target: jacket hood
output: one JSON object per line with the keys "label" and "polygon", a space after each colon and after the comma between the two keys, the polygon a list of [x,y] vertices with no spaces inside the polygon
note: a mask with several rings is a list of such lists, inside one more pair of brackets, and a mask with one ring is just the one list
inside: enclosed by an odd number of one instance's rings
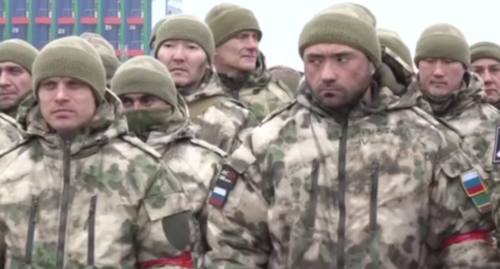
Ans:
{"label": "jacket hood", "polygon": [[462,84],[459,90],[455,91],[451,94],[443,97],[436,97],[432,96],[423,88],[418,80],[414,81],[410,87],[419,91],[422,93],[424,99],[429,103],[432,108],[433,114],[440,117],[448,118],[452,118],[457,115],[461,114],[464,110],[477,103],[487,103],[487,96],[484,90],[484,84],[478,75],[471,72],[465,72],[463,79]]}
{"label": "jacket hood", "polygon": [[[123,107],[118,97],[109,90],[105,90],[105,102],[103,102],[96,108],[96,112],[91,122],[75,137],[71,140],[71,151],[72,155],[79,154],[84,152],[93,151],[90,149],[98,149],[100,145],[105,144],[110,140],[125,134],[128,132],[128,128]],[[52,130],[43,117],[39,105],[34,96],[30,96],[19,108],[17,119],[25,131],[23,134],[24,140],[35,139],[40,140],[45,152],[56,156],[61,157],[64,142],[62,138]]]}
{"label": "jacket hood", "polygon": [[184,95],[182,91],[180,91],[185,101],[189,104],[195,101],[209,97],[221,95],[226,95],[221,84],[221,82],[216,72],[215,67],[212,66],[211,68],[207,69],[202,80],[200,85],[197,90],[191,93]]}
{"label": "jacket hood", "polygon": [[[373,102],[368,106],[361,102],[361,100],[349,111],[349,118],[356,119],[373,114],[385,112],[410,108],[416,106],[418,94],[406,93],[400,97],[396,96],[388,87],[379,87],[377,82],[373,80],[372,85],[369,89],[372,93]],[[334,115],[338,113],[321,107],[312,95],[310,88],[305,80],[302,80],[299,86],[297,97],[297,102],[304,107],[320,115],[329,116]]]}

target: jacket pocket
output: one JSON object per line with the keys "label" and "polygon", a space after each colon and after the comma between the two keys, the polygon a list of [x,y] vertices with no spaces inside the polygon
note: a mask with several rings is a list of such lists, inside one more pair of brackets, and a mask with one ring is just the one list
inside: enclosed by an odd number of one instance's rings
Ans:
{"label": "jacket pocket", "polygon": [[39,197],[37,196],[32,196],[32,200],[30,210],[29,217],[27,242],[26,243],[26,252],[25,254],[26,264],[31,264],[32,262],[33,249],[35,232],[36,224],[36,219],[38,211],[39,203]]}

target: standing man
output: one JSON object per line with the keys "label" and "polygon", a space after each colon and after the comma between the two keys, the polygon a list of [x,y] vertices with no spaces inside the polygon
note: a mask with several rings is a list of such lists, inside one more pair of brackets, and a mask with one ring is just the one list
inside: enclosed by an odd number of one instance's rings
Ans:
{"label": "standing man", "polygon": [[161,162],[161,156],[138,139],[127,136],[128,130],[121,103],[117,97],[106,89],[106,76],[98,53],[86,40],[73,36],[54,40],[45,46],[33,64],[33,106],[26,114],[20,113],[19,118],[26,131],[26,139],[15,148],[2,153],[0,161],[0,221],[2,225],[0,240],[5,246],[0,253],[6,264],[0,264],[1,268],[145,268],[192,268],[197,256],[191,253],[197,237],[197,226],[192,216],[190,204],[182,189],[181,183]]}
{"label": "standing man", "polygon": [[434,118],[415,106],[415,100],[396,97],[387,87],[380,87],[373,75],[381,63],[380,47],[374,27],[351,15],[338,12],[322,12],[311,19],[302,30],[299,41],[299,53],[303,60],[307,86],[299,93],[295,102],[268,117],[229,158],[217,182],[232,182],[229,187],[214,186],[208,226],[208,241],[213,249],[208,256],[211,263],[207,268],[266,268],[270,269],[321,268],[381,268],[390,269],[415,268],[498,268],[500,260],[498,251],[492,244],[489,232],[494,228],[490,214],[491,207],[488,190],[468,197],[474,189],[461,186],[482,187],[489,180],[474,159],[464,153],[438,128],[439,124]]}
{"label": "standing man", "polygon": [[424,98],[430,105],[435,116],[447,122],[462,133],[465,143],[473,149],[477,158],[484,161],[484,165],[490,156],[485,156],[488,147],[495,139],[497,127],[500,121],[500,112],[488,103],[486,97],[482,80],[475,74],[468,71],[470,67],[470,56],[469,47],[462,32],[454,26],[447,24],[435,24],[424,30],[417,44],[414,62],[419,70],[418,79],[410,85],[410,91],[420,91]]}
{"label": "standing man", "polygon": [[210,143],[229,153],[239,146],[248,130],[258,125],[258,121],[250,110],[240,103],[232,98],[224,91],[213,65],[216,51],[211,31],[204,22],[191,15],[177,14],[168,16],[167,20],[157,29],[155,56],[168,68],[177,89],[187,103],[190,116],[195,124],[195,130],[197,137]]}
{"label": "standing man", "polygon": [[274,110],[283,106],[292,100],[292,94],[284,83],[271,77],[265,65],[264,56],[259,50],[259,44],[263,35],[258,22],[253,12],[245,8],[233,4],[223,3],[214,7],[207,13],[205,21],[212,31],[216,49],[214,63],[225,90],[232,95],[235,99],[240,100],[254,112],[258,120],[261,120]]}
{"label": "standing man", "polygon": [[500,109],[500,45],[490,42],[480,42],[470,46],[471,70],[480,76],[483,81],[488,103],[494,106],[498,109]]}

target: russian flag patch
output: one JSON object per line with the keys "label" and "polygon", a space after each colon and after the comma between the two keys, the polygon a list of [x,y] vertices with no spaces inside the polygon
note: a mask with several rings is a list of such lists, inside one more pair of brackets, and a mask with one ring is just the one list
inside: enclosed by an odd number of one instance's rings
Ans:
{"label": "russian flag patch", "polygon": [[233,188],[239,176],[235,170],[226,164],[222,166],[221,171],[216,181],[209,198],[209,204],[214,206],[220,208],[225,204],[228,195]]}
{"label": "russian flag patch", "polygon": [[491,211],[491,204],[490,197],[487,186],[486,186],[479,173],[475,169],[470,171],[466,172],[461,175],[461,179],[462,185],[467,195],[472,201],[480,213],[487,213]]}

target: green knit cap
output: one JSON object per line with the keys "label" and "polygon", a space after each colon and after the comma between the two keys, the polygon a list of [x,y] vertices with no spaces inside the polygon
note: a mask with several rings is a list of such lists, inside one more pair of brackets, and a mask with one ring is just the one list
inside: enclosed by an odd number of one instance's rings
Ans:
{"label": "green knit cap", "polygon": [[459,29],[452,25],[444,23],[440,23],[431,26],[424,30],[417,43],[414,62],[417,67],[420,60],[428,58],[444,58],[460,62],[464,64],[464,66],[468,68],[470,64],[470,57],[469,48],[465,36]]}
{"label": "green knit cap", "polygon": [[120,96],[126,94],[140,93],[147,94],[157,97],[176,108],[177,106],[177,91],[172,78],[168,70],[162,63],[151,56],[137,56],[128,60],[122,64],[111,81],[111,89],[116,95]]}
{"label": "green knit cap", "polygon": [[500,62],[500,47],[499,45],[492,42],[479,42],[475,44],[473,44],[470,48],[470,52],[471,62],[473,62],[480,59],[493,59],[499,62]]}
{"label": "green knit cap", "polygon": [[212,65],[215,52],[215,46],[213,36],[211,30],[205,23],[194,16],[185,14],[176,14],[168,16],[158,29],[157,32],[155,51],[155,57],[157,57],[159,50],[165,41],[172,40],[187,40],[196,43],[201,46],[206,53],[209,61]]}
{"label": "green knit cap", "polygon": [[19,65],[25,69],[32,74],[32,65],[39,52],[37,49],[27,42],[23,40],[19,39],[8,39],[0,43],[0,62],[12,62]]}
{"label": "green knit cap", "polygon": [[114,48],[105,38],[98,34],[86,32],[79,36],[91,43],[98,52],[105,69],[106,73],[106,78],[111,79],[114,75],[116,71],[121,64],[121,63],[116,56]]}
{"label": "green knit cap", "polygon": [[374,15],[372,11],[367,8],[359,4],[350,2],[344,2],[346,3],[341,3],[333,5],[327,8],[320,13],[332,11],[337,12],[339,12],[344,14],[348,14],[357,17],[362,20],[368,23],[374,27],[376,27],[377,23],[376,17]]}
{"label": "green knit cap", "polygon": [[41,81],[48,78],[61,76],[74,78],[84,82],[92,88],[97,102],[103,101],[106,87],[106,78],[105,71],[98,53],[96,49],[87,41],[77,36],[69,36],[53,40],[43,48],[33,64],[33,89],[38,99],[37,92]]}
{"label": "green knit cap", "polygon": [[394,31],[382,28],[378,28],[377,33],[381,46],[386,47],[393,51],[397,55],[406,63],[412,68],[413,64],[411,53],[409,49],[403,41],[399,34]]}
{"label": "green knit cap", "polygon": [[154,50],[155,46],[156,39],[157,33],[158,30],[162,23],[166,20],[168,16],[167,17],[163,17],[163,18],[156,22],[151,32],[151,35],[149,43],[150,49],[150,50]]}
{"label": "green knit cap", "polygon": [[373,62],[377,69],[381,63],[381,53],[380,44],[376,34],[375,28],[358,16],[349,12],[344,12],[333,8],[326,11],[321,12],[315,16],[304,27],[301,32],[299,40],[299,53],[302,58],[304,51],[309,46],[322,43],[333,43],[346,45],[361,51]]}
{"label": "green knit cap", "polygon": [[262,33],[259,24],[254,14],[251,10],[233,4],[223,3],[213,7],[207,14],[204,21],[207,23],[213,34],[215,46],[218,47],[240,32],[250,30],[257,32],[259,36],[259,41],[262,39]]}

